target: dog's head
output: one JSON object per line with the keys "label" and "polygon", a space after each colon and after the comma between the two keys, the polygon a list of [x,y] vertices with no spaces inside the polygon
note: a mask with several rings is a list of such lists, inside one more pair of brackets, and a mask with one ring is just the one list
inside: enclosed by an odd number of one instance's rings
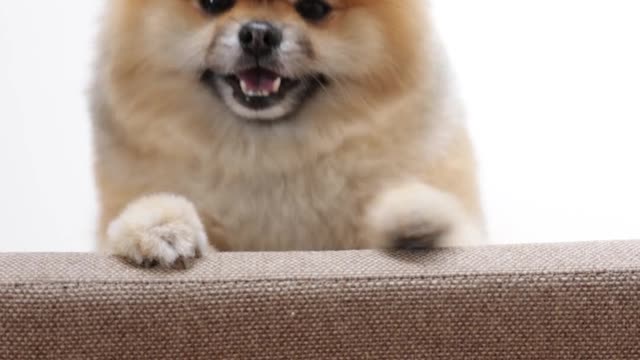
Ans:
{"label": "dog's head", "polygon": [[160,73],[178,73],[193,77],[198,86],[211,91],[212,101],[222,102],[229,110],[240,118],[253,121],[268,122],[290,118],[311,102],[324,102],[348,101],[350,97],[367,98],[362,92],[383,93],[412,77],[411,70],[424,36],[419,13],[421,0],[119,0],[119,17],[124,18],[125,30],[118,34],[131,44],[121,50],[143,54],[136,62],[158,69]]}

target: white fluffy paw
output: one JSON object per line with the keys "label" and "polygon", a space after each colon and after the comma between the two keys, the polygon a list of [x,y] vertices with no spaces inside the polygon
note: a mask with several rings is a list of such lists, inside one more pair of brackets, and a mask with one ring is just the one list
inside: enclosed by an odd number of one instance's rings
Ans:
{"label": "white fluffy paw", "polygon": [[142,198],[130,204],[110,225],[107,232],[106,251],[112,255],[123,257],[142,266],[159,266],[175,268],[187,268],[192,260],[202,255],[208,249],[206,233],[196,210],[191,202],[179,196],[162,194]]}
{"label": "white fluffy paw", "polygon": [[365,235],[376,247],[383,248],[408,249],[421,249],[433,247],[466,246],[482,243],[485,237],[478,223],[472,219],[455,197],[424,184],[416,182],[392,188],[380,194],[368,208],[365,218]]}

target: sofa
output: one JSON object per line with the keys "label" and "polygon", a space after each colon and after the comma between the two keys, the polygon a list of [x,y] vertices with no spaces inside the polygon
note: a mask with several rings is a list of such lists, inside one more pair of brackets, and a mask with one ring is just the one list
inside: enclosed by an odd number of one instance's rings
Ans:
{"label": "sofa", "polygon": [[89,254],[0,254],[0,359],[392,359],[640,359],[640,241],[615,241],[565,244],[508,245],[461,249],[442,249],[420,252],[364,251],[268,253],[213,253],[184,271],[138,269],[118,259]]}

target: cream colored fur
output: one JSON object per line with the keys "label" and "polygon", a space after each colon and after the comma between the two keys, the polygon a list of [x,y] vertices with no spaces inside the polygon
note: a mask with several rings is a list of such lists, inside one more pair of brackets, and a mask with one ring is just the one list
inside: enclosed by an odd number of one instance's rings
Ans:
{"label": "cream colored fur", "polygon": [[[421,17],[421,0],[382,2],[371,5],[361,0],[334,0],[343,8],[326,28],[319,29],[296,23],[308,36],[318,54],[307,66],[327,74],[334,82],[306,102],[295,118],[280,124],[260,126],[241,120],[224,102],[198,83],[197,68],[210,61],[211,42],[229,19],[205,20],[182,0],[113,0],[110,4],[99,58],[93,100],[97,159],[96,172],[102,207],[100,242],[103,251],[128,258],[140,264],[157,262],[168,267],[205,251],[203,230],[213,250],[315,250],[381,248],[393,247],[400,238],[424,239],[426,245],[470,245],[483,240],[482,214],[477,194],[472,150],[455,97],[451,91],[440,52],[432,38],[427,16]],[[232,21],[257,14],[272,19],[291,12],[286,1],[275,1],[272,10],[250,7],[250,0],[240,0]]]}
{"label": "cream colored fur", "polygon": [[107,236],[110,240],[110,251],[116,254],[124,256],[140,264],[149,263],[155,261],[164,266],[171,266],[178,261],[197,257],[207,252],[208,248],[206,233],[196,210],[191,202],[183,198],[170,194],[157,194],[152,196],[143,197],[129,204],[118,218],[111,223],[107,231]]}

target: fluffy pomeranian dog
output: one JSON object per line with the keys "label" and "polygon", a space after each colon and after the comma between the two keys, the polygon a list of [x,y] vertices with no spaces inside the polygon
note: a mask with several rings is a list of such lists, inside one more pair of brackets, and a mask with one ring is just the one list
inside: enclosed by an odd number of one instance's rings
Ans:
{"label": "fluffy pomeranian dog", "polygon": [[97,182],[101,200],[100,247],[105,251],[143,265],[178,266],[209,251],[328,250],[375,248],[415,248],[474,244],[484,237],[482,213],[478,198],[472,148],[446,75],[446,66],[434,37],[424,0],[110,0],[98,60],[93,97]]}

